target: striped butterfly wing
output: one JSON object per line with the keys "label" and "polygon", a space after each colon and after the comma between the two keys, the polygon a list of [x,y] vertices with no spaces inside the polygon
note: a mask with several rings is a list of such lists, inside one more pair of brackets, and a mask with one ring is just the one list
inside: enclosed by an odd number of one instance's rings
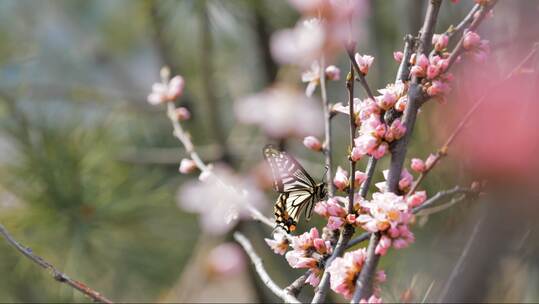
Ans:
{"label": "striped butterfly wing", "polygon": [[274,189],[280,193],[274,208],[277,225],[282,227],[288,232],[295,230],[298,221],[302,210],[305,208],[306,219],[310,219],[312,209],[314,205],[315,191],[316,185],[314,181],[297,160],[286,152],[280,151],[269,145],[264,148],[264,156],[270,165],[274,179]]}

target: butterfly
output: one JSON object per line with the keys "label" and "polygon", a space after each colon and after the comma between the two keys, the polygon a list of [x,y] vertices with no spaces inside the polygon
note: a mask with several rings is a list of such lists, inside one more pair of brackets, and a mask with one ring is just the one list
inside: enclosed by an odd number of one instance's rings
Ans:
{"label": "butterfly", "polygon": [[316,183],[296,159],[286,152],[278,150],[271,145],[266,145],[263,150],[264,156],[271,168],[274,180],[274,190],[280,193],[274,207],[274,212],[276,219],[276,226],[282,228],[288,233],[295,230],[302,210],[305,210],[305,217],[308,221],[311,216],[312,210],[315,204],[326,196],[326,182]]}

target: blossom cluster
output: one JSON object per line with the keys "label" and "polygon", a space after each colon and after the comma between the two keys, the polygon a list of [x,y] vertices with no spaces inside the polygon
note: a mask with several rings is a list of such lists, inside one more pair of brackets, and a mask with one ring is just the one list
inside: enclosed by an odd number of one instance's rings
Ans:
{"label": "blossom cluster", "polygon": [[[284,253],[287,261],[292,268],[306,268],[312,271],[306,282],[314,286],[318,285],[322,271],[320,267],[326,257],[332,253],[332,247],[330,241],[320,237],[318,230],[315,228],[311,228],[311,230],[298,236],[289,236],[288,238],[283,234],[278,232],[274,234],[274,239],[265,239],[266,243],[270,246],[275,253],[283,255]],[[286,252],[289,248],[290,244],[293,250]]]}
{"label": "blossom cluster", "polygon": [[[343,295],[347,299],[351,299],[356,287],[356,280],[363,267],[367,258],[367,253],[365,247],[354,251],[347,252],[341,257],[336,258],[327,269],[330,274],[330,286],[332,290]],[[374,282],[375,283],[372,297],[364,301],[366,303],[381,303],[381,299],[379,298],[380,292],[380,288],[376,285],[383,282],[387,279],[385,273],[383,270],[377,272]]]}

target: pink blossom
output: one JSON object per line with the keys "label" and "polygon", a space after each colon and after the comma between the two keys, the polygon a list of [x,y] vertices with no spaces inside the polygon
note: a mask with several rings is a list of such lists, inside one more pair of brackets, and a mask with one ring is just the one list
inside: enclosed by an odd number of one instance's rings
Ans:
{"label": "pink blossom", "polygon": [[399,249],[406,248],[409,244],[406,240],[402,239],[397,239],[393,241],[393,246],[395,249]]}
{"label": "pink blossom", "polygon": [[379,283],[381,283],[385,282],[387,278],[386,274],[384,270],[380,270],[376,272],[375,280]]}
{"label": "pink blossom", "polygon": [[347,252],[341,257],[336,258],[328,267],[327,270],[330,274],[330,286],[332,290],[342,295],[347,299],[351,299],[352,296],[355,290],[355,282],[358,275],[362,268],[367,256],[365,248],[363,248],[351,252]]}
{"label": "pink blossom", "polygon": [[425,191],[418,191],[413,194],[407,197],[407,203],[410,208],[413,208],[422,204],[426,200],[427,196]]}
{"label": "pink blossom", "polygon": [[464,34],[463,47],[463,48],[467,50],[471,50],[479,46],[481,40],[480,36],[476,33],[472,31],[468,31]]}
{"label": "pink blossom", "polygon": [[426,55],[425,54],[421,54],[418,59],[416,65],[420,67],[424,70],[426,70],[428,66],[429,62],[429,61]]}
{"label": "pink blossom", "polygon": [[334,185],[340,190],[343,191],[347,186],[348,188],[349,182],[348,173],[339,166],[337,169],[335,176],[333,180]]}
{"label": "pink blossom", "polygon": [[306,257],[302,252],[294,250],[293,250],[286,253],[285,257],[287,261],[292,268],[312,268],[317,266],[317,260],[311,257]]}
{"label": "pink blossom", "polygon": [[331,248],[331,243],[330,245],[329,241],[326,241],[320,238],[317,238],[312,241],[317,252],[321,254],[327,254],[329,251],[330,246]]}
{"label": "pink blossom", "polygon": [[440,68],[437,66],[433,65],[429,65],[427,69],[427,71],[426,75],[428,79],[433,79],[439,75],[440,73]]}
{"label": "pink blossom", "polygon": [[432,84],[427,90],[427,94],[430,96],[434,96],[443,94],[448,92],[450,88],[449,87],[446,83],[443,82],[438,80],[434,80],[432,83]]}
{"label": "pink blossom", "polygon": [[374,158],[379,159],[383,157],[385,155],[389,148],[388,144],[386,142],[382,142],[371,154]]}
{"label": "pink blossom", "polygon": [[191,173],[197,168],[196,164],[193,160],[184,158],[181,161],[179,169],[179,172],[183,174],[187,174]]}
{"label": "pink blossom", "polygon": [[184,121],[190,119],[191,115],[188,109],[184,107],[179,107],[175,109],[175,114],[178,121]]}
{"label": "pink blossom", "polygon": [[245,257],[241,248],[237,244],[233,243],[225,243],[218,246],[211,250],[208,256],[208,263],[210,268],[212,272],[222,276],[227,277],[237,274],[241,272],[245,269]]}
{"label": "pink blossom", "polygon": [[389,237],[393,238],[393,239],[398,237],[400,236],[400,232],[398,228],[396,227],[390,227],[392,228],[388,229],[388,233]]}
{"label": "pink blossom", "polygon": [[402,222],[403,214],[408,213],[408,206],[401,195],[399,196],[391,192],[384,192],[382,193],[378,192],[373,194],[372,200],[363,202],[361,207],[368,208],[368,214],[360,214],[357,219],[357,222],[365,229],[371,232],[384,231],[391,227],[394,227]]}
{"label": "pink blossom", "polygon": [[314,61],[311,65],[310,69],[302,73],[302,82],[304,82],[308,83],[307,87],[305,92],[306,96],[311,97],[320,81],[320,66],[318,62],[319,61]]}
{"label": "pink blossom", "polygon": [[343,226],[344,222],[344,220],[340,217],[330,216],[328,219],[327,227],[332,230],[336,230]]}
{"label": "pink blossom", "polygon": [[275,238],[273,239],[264,238],[265,241],[275,253],[280,255],[284,255],[288,249],[289,245],[289,242],[284,233],[274,233],[273,237]]}
{"label": "pink blossom", "polygon": [[161,69],[161,74],[162,82],[158,83],[154,83],[152,86],[152,92],[148,96],[147,100],[150,104],[155,105],[161,104],[167,102],[171,102],[178,98],[182,95],[184,87],[184,78],[178,75],[169,80],[169,76],[170,72],[168,68],[165,67]]}
{"label": "pink blossom", "polygon": [[270,49],[273,56],[279,63],[286,64],[298,64],[301,66],[307,66],[319,58],[323,54],[323,50],[326,37],[326,31],[317,18],[299,21],[293,29],[287,29],[279,31],[272,35],[270,43]]}
{"label": "pink blossom", "polygon": [[238,118],[241,122],[249,124],[257,124],[269,135],[276,138],[283,138],[289,136],[305,137],[304,136],[321,134],[323,129],[321,122],[322,114],[321,108],[317,106],[316,101],[309,98],[300,92],[289,87],[280,85],[269,88],[260,93],[246,97],[236,102],[235,107],[235,111]]}
{"label": "pink blossom", "polygon": [[446,48],[449,40],[449,37],[445,34],[434,34],[432,40],[433,45],[434,43],[434,49],[438,52],[440,52]]}
{"label": "pink blossom", "polygon": [[393,52],[393,58],[394,58],[396,62],[400,63],[402,60],[404,55],[403,52],[399,51],[395,51],[397,52]]}
{"label": "pink blossom", "polygon": [[346,217],[346,222],[349,224],[354,224],[356,220],[357,216],[354,214],[348,214]]}
{"label": "pink blossom", "polygon": [[369,55],[361,55],[358,53],[356,53],[355,56],[355,60],[358,66],[360,71],[365,75],[368,74],[369,69],[373,63],[374,57],[373,57]]}
{"label": "pink blossom", "polygon": [[399,181],[399,189],[406,192],[407,188],[409,188],[411,185],[413,181],[413,176],[404,168],[402,171],[401,175],[401,179]]}
{"label": "pink blossom", "polygon": [[424,161],[418,158],[412,158],[411,161],[411,169],[416,172],[421,173],[425,171],[426,170],[426,166]]}
{"label": "pink blossom", "polygon": [[377,245],[375,249],[375,253],[382,256],[386,255],[389,248],[391,247],[392,241],[388,236],[384,235],[382,235],[382,236],[379,243]]}
{"label": "pink blossom", "polygon": [[412,67],[410,71],[410,75],[416,77],[420,78],[425,77],[426,73],[424,69],[419,66],[416,65]]}
{"label": "pink blossom", "polygon": [[376,101],[378,106],[383,109],[387,110],[392,107],[396,102],[398,97],[392,92],[388,91],[385,91],[383,95],[379,96],[376,97]]}
{"label": "pink blossom", "polygon": [[340,69],[334,65],[329,65],[331,66],[326,67],[325,72],[327,79],[334,81],[336,81],[340,79]]}
{"label": "pink blossom", "polygon": [[395,109],[400,112],[404,112],[405,109],[408,101],[408,97],[407,96],[403,96],[399,98],[399,99],[395,105]]}
{"label": "pink blossom", "polygon": [[369,134],[363,134],[354,139],[355,146],[360,150],[358,152],[363,155],[373,153],[376,148],[377,148],[379,141],[378,139],[373,136]]}
{"label": "pink blossom", "polygon": [[401,138],[405,134],[406,130],[406,128],[402,123],[400,119],[395,119],[392,123],[388,131],[393,135],[393,139],[397,140]]}
{"label": "pink blossom", "polygon": [[363,172],[359,171],[355,171],[354,178],[354,185],[355,187],[359,187],[365,180],[367,178],[367,174]]}
{"label": "pink blossom", "polygon": [[364,151],[363,150],[357,147],[353,147],[350,156],[353,161],[358,161],[366,154],[362,152]]}
{"label": "pink blossom", "polygon": [[309,283],[310,285],[314,287],[318,286],[318,285],[320,281],[320,275],[316,273],[313,271],[308,277],[305,282]]}
{"label": "pink blossom", "polygon": [[306,147],[314,151],[321,151],[322,147],[322,145],[319,139],[314,136],[308,136],[304,138],[303,143]]}
{"label": "pink blossom", "polygon": [[338,204],[338,197],[334,197],[330,198],[326,201],[322,201],[315,205],[314,210],[316,213],[324,217],[336,216],[337,217],[344,217],[346,214],[346,212],[342,206]]}

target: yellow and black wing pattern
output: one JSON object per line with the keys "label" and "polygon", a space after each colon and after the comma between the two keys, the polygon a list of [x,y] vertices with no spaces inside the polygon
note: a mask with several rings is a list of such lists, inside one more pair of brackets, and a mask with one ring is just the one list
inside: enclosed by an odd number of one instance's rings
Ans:
{"label": "yellow and black wing pattern", "polygon": [[316,202],[325,196],[325,183],[317,184],[296,159],[286,152],[278,150],[271,145],[267,145],[263,150],[264,156],[271,168],[274,182],[274,189],[280,193],[274,207],[274,210],[277,226],[282,227],[287,233],[295,230],[302,210],[305,210],[306,220],[310,219],[312,210]]}

